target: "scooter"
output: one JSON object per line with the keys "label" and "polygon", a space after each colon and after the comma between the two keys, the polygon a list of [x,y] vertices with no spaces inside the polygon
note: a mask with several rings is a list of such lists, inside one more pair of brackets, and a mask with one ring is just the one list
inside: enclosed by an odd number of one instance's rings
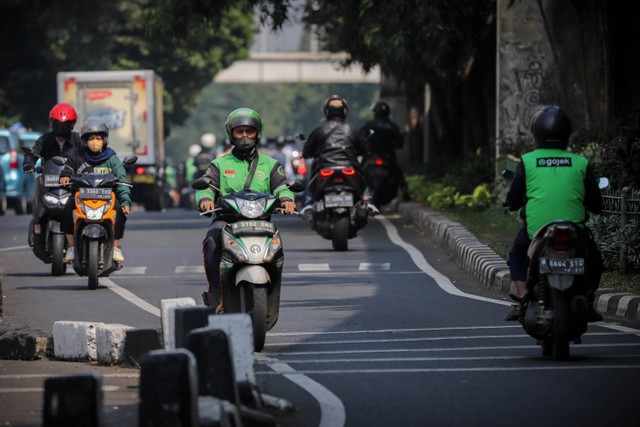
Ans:
{"label": "scooter", "polygon": [[310,179],[315,182],[314,198],[315,202],[311,205],[311,216],[312,228],[325,239],[331,240],[333,249],[337,251],[348,251],[348,240],[356,236],[358,231],[368,224],[369,211],[365,203],[361,202],[362,191],[358,171],[352,166],[336,166],[323,167]]}
{"label": "scooter", "polygon": [[[75,272],[80,276],[88,276],[88,289],[97,289],[99,277],[107,277],[114,271],[124,268],[121,263],[113,261],[114,235],[114,229],[116,217],[115,203],[116,199],[114,188],[119,185],[132,186],[126,182],[120,182],[116,175],[84,172],[71,177],[71,185],[74,190],[75,205],[74,218],[75,255],[73,265]],[[133,165],[137,160],[137,156],[127,156],[123,161],[123,165]],[[64,165],[66,159],[54,156],[53,160],[60,165]]]}
{"label": "scooter", "polygon": [[[527,334],[538,340],[543,356],[551,356],[556,360],[567,360],[570,355],[570,342],[579,343],[588,326],[588,311],[589,305],[587,275],[588,256],[587,243],[588,236],[586,231],[575,223],[568,221],[553,221],[544,225],[535,235],[529,247],[528,254],[530,260],[526,280],[526,294],[522,297],[510,296],[521,304],[520,316],[519,320]],[[599,185],[600,189],[608,187],[608,179],[600,178]],[[511,171],[503,171],[502,176],[508,178],[512,177]]]}
{"label": "scooter", "polygon": [[[270,219],[272,214],[281,212],[277,198],[269,194],[248,190],[243,190],[222,197],[218,208],[202,214],[210,215],[215,213],[216,217],[229,222],[224,228],[222,234],[223,253],[220,268],[221,289],[224,313],[247,313],[251,316],[255,351],[260,352],[264,347],[267,332],[273,328],[279,316],[280,293],[284,256],[281,238],[277,229]],[[205,189],[210,187],[210,181],[206,176],[192,182],[193,189]],[[293,180],[286,185],[293,192],[301,192],[305,188],[301,182]]]}
{"label": "scooter", "polygon": [[365,173],[371,194],[373,203],[378,209],[392,201],[397,196],[399,185],[398,178],[392,173],[393,163],[394,159],[389,155],[376,155],[367,161],[365,168]]}
{"label": "scooter", "polygon": [[[67,244],[65,236],[61,229],[61,220],[66,202],[72,195],[70,191],[59,183],[59,177],[64,166],[56,164],[53,160],[49,159],[36,168],[35,172],[40,175],[37,178],[37,193],[36,197],[40,197],[37,214],[41,220],[39,224],[30,223],[29,232],[33,239],[30,243],[34,254],[46,264],[51,264],[51,276],[62,276],[66,271],[66,265],[63,261],[64,254]],[[29,147],[23,147],[23,151],[34,155],[43,161],[42,157],[35,154]]]}

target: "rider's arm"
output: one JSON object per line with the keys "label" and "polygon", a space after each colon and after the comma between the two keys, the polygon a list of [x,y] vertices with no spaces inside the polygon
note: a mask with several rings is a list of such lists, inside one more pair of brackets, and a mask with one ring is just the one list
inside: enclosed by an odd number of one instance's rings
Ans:
{"label": "rider's arm", "polygon": [[34,154],[40,155],[42,153],[43,145],[43,136],[40,136],[33,145],[32,150],[33,154],[31,153],[25,153],[24,157],[23,166],[23,171],[33,171],[34,167],[37,160],[36,156]]}
{"label": "rider's arm", "polygon": [[283,168],[278,162],[273,167],[270,174],[270,189],[272,193],[282,201],[293,201],[295,197],[292,191],[286,186],[287,178]]}
{"label": "rider's arm", "polygon": [[[127,182],[127,177],[126,170],[121,160],[115,155],[114,155],[109,159],[112,163],[111,164],[112,173],[117,176],[120,182]],[[129,186],[121,185],[116,186],[116,194],[118,201],[122,207],[127,206],[131,206],[131,190]]]}
{"label": "rider's arm", "polygon": [[216,163],[211,163],[206,172],[204,176],[210,179],[211,183],[210,187],[206,189],[202,190],[197,190],[195,193],[196,206],[200,207],[200,202],[205,201],[209,201],[213,202],[215,199],[214,187],[216,188],[220,188],[220,175],[218,167]]}
{"label": "rider's arm", "polygon": [[525,171],[522,161],[517,165],[510,188],[506,197],[506,202],[510,210],[513,211],[517,210],[525,205],[526,201],[526,182]]}
{"label": "rider's arm", "polygon": [[321,126],[317,126],[311,133],[305,143],[303,149],[302,158],[308,159],[317,157],[319,147],[321,138],[320,137],[320,132]]}

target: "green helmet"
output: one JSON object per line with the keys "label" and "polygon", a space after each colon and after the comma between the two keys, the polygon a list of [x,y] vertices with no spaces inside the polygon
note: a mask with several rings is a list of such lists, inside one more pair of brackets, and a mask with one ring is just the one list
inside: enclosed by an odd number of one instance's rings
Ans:
{"label": "green helmet", "polygon": [[257,129],[257,140],[261,139],[262,131],[262,120],[259,114],[254,110],[246,107],[242,107],[232,111],[226,119],[225,126],[226,133],[229,140],[233,139],[231,132],[232,129],[239,126],[250,126]]}

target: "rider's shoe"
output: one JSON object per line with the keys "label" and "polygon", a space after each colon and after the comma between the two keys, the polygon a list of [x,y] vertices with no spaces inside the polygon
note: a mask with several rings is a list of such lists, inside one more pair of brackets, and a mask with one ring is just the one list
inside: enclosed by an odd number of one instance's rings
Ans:
{"label": "rider's shoe", "polygon": [[374,204],[370,202],[366,202],[366,208],[369,215],[373,217],[374,216],[379,214],[380,212],[379,210]]}
{"label": "rider's shoe", "polygon": [[74,248],[75,247],[71,246],[67,248],[65,255],[62,262],[69,263],[73,262],[75,258],[74,252]]}
{"label": "rider's shoe", "polygon": [[114,247],[113,252],[113,261],[118,262],[124,262],[124,256],[123,256],[121,248],[117,247]]}
{"label": "rider's shoe", "polygon": [[512,305],[512,307],[510,311],[505,315],[504,320],[507,321],[516,321],[518,320],[520,316],[521,307],[518,303],[518,305]]}

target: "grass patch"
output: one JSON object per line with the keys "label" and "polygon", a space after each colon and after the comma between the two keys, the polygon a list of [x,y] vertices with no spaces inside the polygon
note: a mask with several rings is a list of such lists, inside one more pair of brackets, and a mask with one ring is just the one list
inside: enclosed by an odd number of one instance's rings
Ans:
{"label": "grass patch", "polygon": [[[441,212],[445,217],[462,225],[480,241],[486,244],[506,261],[512,242],[522,222],[512,214],[505,214],[501,208],[492,207],[482,211],[460,210],[451,210]],[[640,293],[640,272],[634,272],[626,275],[614,270],[608,270],[603,273],[600,288],[611,288],[621,292]]]}

